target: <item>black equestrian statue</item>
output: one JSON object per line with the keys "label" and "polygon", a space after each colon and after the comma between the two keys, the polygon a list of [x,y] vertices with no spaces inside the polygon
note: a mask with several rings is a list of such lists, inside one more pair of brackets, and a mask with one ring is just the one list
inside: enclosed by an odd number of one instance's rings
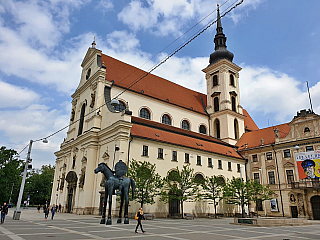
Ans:
{"label": "black equestrian statue", "polygon": [[123,177],[127,171],[127,167],[125,163],[120,160],[115,166],[115,171],[113,171],[104,163],[100,163],[94,171],[96,175],[100,171],[105,175],[106,180],[104,184],[105,188],[105,194],[102,212],[102,218],[99,224],[105,224],[106,210],[107,200],[108,198],[109,205],[108,212],[108,216],[106,224],[111,225],[112,224],[111,217],[112,195],[114,195],[115,189],[119,189],[118,193],[121,197],[120,209],[118,218],[117,223],[121,223],[122,219],[121,219],[123,203],[124,199],[125,199],[124,223],[125,224],[129,224],[128,212],[129,200],[128,193],[129,195],[129,189],[131,185],[132,191],[132,196],[134,196],[135,184],[134,180],[130,178]]}

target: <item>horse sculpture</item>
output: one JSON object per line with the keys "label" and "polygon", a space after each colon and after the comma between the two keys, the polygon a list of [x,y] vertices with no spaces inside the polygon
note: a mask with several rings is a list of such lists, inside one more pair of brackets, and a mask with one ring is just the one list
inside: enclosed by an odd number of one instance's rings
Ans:
{"label": "horse sculpture", "polygon": [[105,195],[103,205],[102,214],[102,218],[99,224],[105,224],[106,211],[107,199],[109,203],[108,214],[106,225],[112,225],[111,216],[112,196],[117,188],[118,189],[121,193],[121,200],[118,221],[117,219],[117,223],[121,223],[122,210],[124,199],[125,201],[124,220],[124,224],[129,224],[128,212],[129,200],[128,193],[129,195],[129,189],[131,185],[132,191],[132,196],[134,196],[135,184],[134,180],[130,178],[123,177],[127,170],[126,164],[119,160],[115,167],[115,172],[110,169],[105,163],[100,163],[94,171],[96,175],[100,171],[105,175],[106,180],[104,184],[105,188]]}

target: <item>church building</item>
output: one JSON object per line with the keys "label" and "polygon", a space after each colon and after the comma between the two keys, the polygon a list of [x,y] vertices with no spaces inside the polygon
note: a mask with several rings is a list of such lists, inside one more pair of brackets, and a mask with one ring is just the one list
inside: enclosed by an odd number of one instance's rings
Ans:
{"label": "church building", "polygon": [[[240,177],[242,170],[244,175],[246,161],[237,150],[235,145],[243,132],[258,129],[248,114],[242,107],[240,103],[239,78],[240,67],[233,63],[233,54],[227,50],[225,37],[218,12],[217,32],[214,39],[215,51],[210,55],[209,64],[202,70],[205,74],[207,86],[207,95],[186,88],[120,61],[102,53],[94,41],[83,59],[81,79],[79,85],[72,96],[72,108],[69,128],[65,139],[56,153],[56,167],[52,192],[51,203],[61,203],[65,212],[81,214],[98,214],[101,209],[104,192],[102,181],[102,174],[94,175],[94,169],[103,161],[111,168],[120,160],[129,165],[131,160],[148,161],[156,165],[156,171],[163,177],[178,166],[180,170],[184,164],[189,164],[193,168],[197,178],[215,175],[226,178]],[[157,201],[152,205],[144,205],[145,211],[153,213],[157,216],[165,216],[179,212],[176,202],[167,204]],[[192,212],[198,215],[202,215],[213,211],[213,207],[205,203],[205,207],[196,207],[200,203],[187,202],[184,207],[186,212]],[[220,204],[218,211],[234,213],[237,208]],[[131,202],[129,212],[136,212],[139,205]],[[119,102],[119,106],[113,107],[110,102],[116,97]]]}

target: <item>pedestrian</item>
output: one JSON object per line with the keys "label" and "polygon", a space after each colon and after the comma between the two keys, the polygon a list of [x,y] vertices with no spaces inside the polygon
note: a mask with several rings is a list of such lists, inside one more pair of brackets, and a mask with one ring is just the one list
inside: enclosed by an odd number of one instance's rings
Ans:
{"label": "pedestrian", "polygon": [[59,203],[59,212],[61,212],[61,207],[62,209],[61,203]]}
{"label": "pedestrian", "polygon": [[44,209],[45,219],[46,220],[47,220],[49,212],[49,207],[46,203],[43,208]]}
{"label": "pedestrian", "polygon": [[51,220],[53,220],[54,216],[55,213],[57,209],[56,210],[56,206],[54,203],[53,206],[51,209],[52,216]]}
{"label": "pedestrian", "polygon": [[145,221],[145,217],[144,217],[142,208],[139,208],[139,210],[136,214],[135,218],[137,221],[137,225],[135,231],[135,233],[138,233],[137,230],[140,224],[141,231],[144,233],[146,232],[144,231],[142,226],[141,221],[143,218]]}
{"label": "pedestrian", "polygon": [[5,217],[8,213],[8,206],[6,204],[5,202],[1,208],[1,224],[3,224],[5,219]]}
{"label": "pedestrian", "polygon": [[41,205],[39,204],[37,208],[38,212],[39,213],[40,213]]}

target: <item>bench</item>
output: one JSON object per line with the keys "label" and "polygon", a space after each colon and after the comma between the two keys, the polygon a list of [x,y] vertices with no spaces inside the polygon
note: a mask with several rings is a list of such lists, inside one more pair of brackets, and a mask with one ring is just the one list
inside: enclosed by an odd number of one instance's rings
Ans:
{"label": "bench", "polygon": [[144,216],[146,220],[153,220],[154,218],[154,214],[150,213],[144,213]]}
{"label": "bench", "polygon": [[194,214],[186,213],[185,212],[184,217],[184,218],[188,220],[192,220],[196,217],[195,216]]}

